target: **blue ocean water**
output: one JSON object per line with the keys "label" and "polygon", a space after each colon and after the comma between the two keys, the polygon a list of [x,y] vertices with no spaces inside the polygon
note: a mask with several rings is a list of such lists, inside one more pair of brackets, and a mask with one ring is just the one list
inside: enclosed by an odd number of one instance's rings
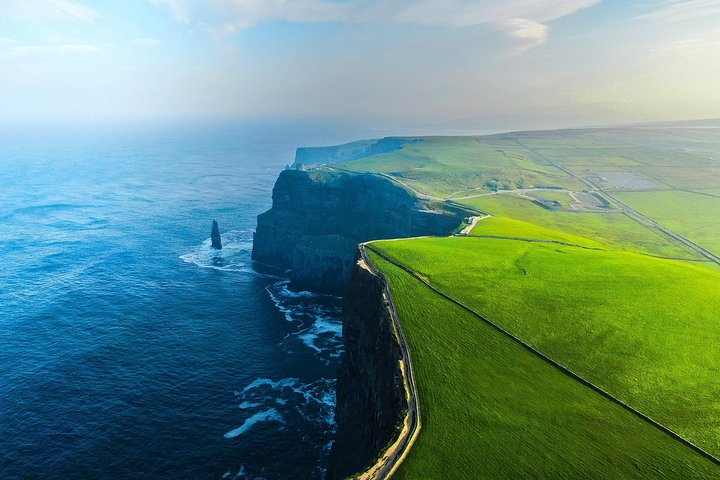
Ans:
{"label": "blue ocean water", "polygon": [[[333,434],[334,380],[341,348],[338,298],[289,291],[285,280],[255,273],[250,260],[255,216],[270,207],[273,182],[298,145],[336,143],[358,134],[286,125],[217,125],[200,127],[115,128],[2,131],[0,139],[0,479],[114,479],[321,478]],[[215,253],[209,247],[211,219],[218,219],[225,249]]]}

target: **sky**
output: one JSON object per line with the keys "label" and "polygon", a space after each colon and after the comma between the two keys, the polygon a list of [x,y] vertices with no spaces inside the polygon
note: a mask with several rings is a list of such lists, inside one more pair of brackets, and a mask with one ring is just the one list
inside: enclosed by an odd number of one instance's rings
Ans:
{"label": "sky", "polygon": [[405,127],[499,129],[542,128],[720,117],[720,0],[101,0],[0,0],[0,122],[77,121],[269,120],[348,121],[374,128]]}

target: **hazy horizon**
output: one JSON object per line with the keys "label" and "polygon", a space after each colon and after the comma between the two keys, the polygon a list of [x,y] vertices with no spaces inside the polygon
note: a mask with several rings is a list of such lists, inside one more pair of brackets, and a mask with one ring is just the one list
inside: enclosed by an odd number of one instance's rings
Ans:
{"label": "hazy horizon", "polygon": [[220,121],[306,121],[380,131],[457,131],[480,132],[596,126],[720,117],[720,93],[713,86],[720,73],[720,31],[715,27],[720,16],[720,0],[671,0],[636,2],[577,0],[398,1],[388,4],[374,0],[126,0],[110,4],[93,0],[4,0],[0,5],[0,124],[154,123]]}

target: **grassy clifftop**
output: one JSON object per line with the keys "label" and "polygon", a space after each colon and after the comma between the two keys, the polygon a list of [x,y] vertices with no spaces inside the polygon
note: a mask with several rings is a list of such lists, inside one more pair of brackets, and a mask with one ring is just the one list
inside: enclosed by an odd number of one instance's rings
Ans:
{"label": "grassy clifftop", "polygon": [[[373,261],[387,277],[412,353],[423,424],[419,439],[400,469],[398,478],[416,479],[467,478],[715,478],[719,467],[637,417],[562,373],[457,306],[437,295],[407,273],[375,255]],[[388,254],[396,254],[395,241],[379,245]],[[457,283],[465,283],[469,280],[456,272]],[[462,239],[463,243],[477,243],[481,240]],[[574,338],[570,331],[557,335]],[[416,241],[403,242],[410,249]]]}
{"label": "grassy clifftop", "polygon": [[[396,150],[338,165],[343,170],[380,173],[421,194],[487,214],[467,237],[429,238],[372,242],[372,247],[401,264],[445,294],[466,305],[589,382],[716,456],[720,455],[720,266],[702,251],[718,252],[715,232],[720,224],[720,130],[672,128],[648,128],[514,133],[483,137],[425,138]],[[371,261],[387,276],[412,353],[423,425],[419,440],[398,472],[401,478],[718,478],[720,466],[507,338],[476,317],[431,290],[417,278],[374,254]]]}

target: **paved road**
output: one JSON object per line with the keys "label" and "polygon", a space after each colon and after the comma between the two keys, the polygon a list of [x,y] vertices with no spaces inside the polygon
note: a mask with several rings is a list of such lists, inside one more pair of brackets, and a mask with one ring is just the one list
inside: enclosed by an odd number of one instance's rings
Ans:
{"label": "paved road", "polygon": [[481,216],[473,216],[469,217],[470,221],[468,225],[463,228],[460,232],[455,235],[457,236],[468,236],[472,231],[475,227],[479,221],[490,217],[490,215],[483,215]]}

